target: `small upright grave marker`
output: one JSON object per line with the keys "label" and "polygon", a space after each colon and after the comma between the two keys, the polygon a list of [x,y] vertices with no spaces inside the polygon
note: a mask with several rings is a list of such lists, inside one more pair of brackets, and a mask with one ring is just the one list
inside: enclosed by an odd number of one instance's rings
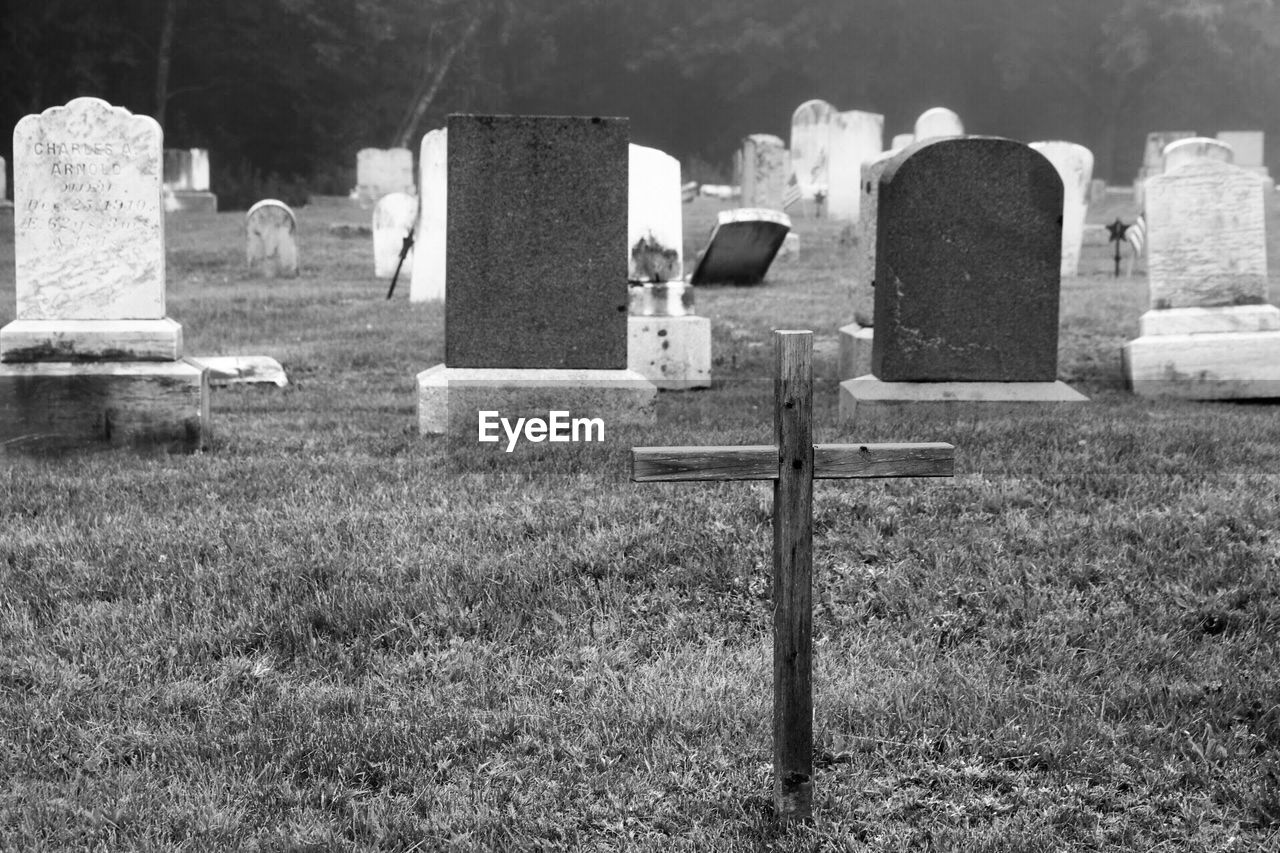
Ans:
{"label": "small upright grave marker", "polygon": [[788,153],[784,142],[778,137],[767,134],[755,134],[744,138],[742,146],[743,173],[741,187],[741,202],[744,206],[782,210],[789,173]]}
{"label": "small upright grave marker", "polygon": [[954,136],[962,136],[965,132],[961,119],[955,112],[945,107],[935,107],[927,110],[918,117],[914,127],[913,142],[919,142],[931,139]]}
{"label": "small upright grave marker", "polygon": [[831,123],[837,111],[829,102],[815,99],[802,104],[793,112],[790,136],[790,152],[791,170],[796,178],[800,199],[814,204],[815,213],[820,212],[822,200],[826,198],[828,190]]}
{"label": "small upright grave marker", "polygon": [[21,119],[14,130],[15,201],[16,319],[0,331],[0,444],[52,446],[98,442],[146,445],[192,450],[202,445],[208,425],[208,389],[204,369],[183,360],[181,327],[165,315],[164,215],[161,200],[162,130],[154,120],[85,96]]}
{"label": "small upright grave marker", "polygon": [[1167,145],[1179,139],[1191,138],[1197,135],[1194,131],[1155,131],[1147,134],[1142,163],[1133,183],[1133,200],[1140,208],[1144,202],[1144,186],[1147,179],[1163,173],[1164,169],[1163,153]]}
{"label": "small upright grave marker", "polygon": [[246,214],[245,222],[246,236],[246,257],[249,268],[254,274],[267,278],[292,278],[298,275],[297,223],[295,215],[289,206],[275,199],[265,199],[254,204]]}
{"label": "small upright grave marker", "polygon": [[812,562],[812,505],[813,479],[936,477],[954,476],[954,448],[946,443],[813,445],[812,331],[775,331],[774,445],[726,447],[649,447],[632,449],[632,480],[637,482],[686,481],[772,480],[773,484],[773,555],[774,687],[773,714],[774,814],[782,821],[808,821],[813,808]]}

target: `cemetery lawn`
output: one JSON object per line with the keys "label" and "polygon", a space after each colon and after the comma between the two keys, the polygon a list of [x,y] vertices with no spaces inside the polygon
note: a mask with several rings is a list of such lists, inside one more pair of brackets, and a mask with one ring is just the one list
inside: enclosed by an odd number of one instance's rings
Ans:
{"label": "cemetery lawn", "polygon": [[[414,374],[443,360],[442,308],[408,303],[406,278],[391,302],[372,273],[371,238],[331,235],[330,222],[368,223],[368,213],[329,204],[300,208],[301,279],[253,281],[244,273],[242,212],[169,219],[169,314],[182,323],[189,355],[271,354],[286,366],[292,385],[214,390],[212,447],[191,457],[86,450],[59,459],[0,451],[0,849],[883,851],[1264,850],[1280,847],[1280,410],[1274,405],[1139,400],[1122,390],[1119,354],[1146,303],[1145,277],[1111,279],[1110,246],[1086,246],[1082,276],[1063,283],[1060,376],[1092,399],[1081,406],[974,417],[924,413],[842,428],[836,424],[836,330],[848,317],[844,278],[854,247],[838,224],[798,220],[802,257],[757,288],[700,288],[697,312],[713,319],[715,388],[662,395],[656,427],[609,426],[605,445],[499,447],[416,435]],[[825,481],[815,485],[815,825],[781,831],[771,823],[770,490],[768,484],[631,484],[627,472],[631,445],[767,443],[772,440],[772,328],[814,329],[818,441],[949,441],[957,447],[955,481]],[[719,207],[703,198],[685,208],[689,262]],[[12,232],[6,221],[0,246],[0,293],[13,294]],[[1089,221],[1133,215],[1115,195]]]}

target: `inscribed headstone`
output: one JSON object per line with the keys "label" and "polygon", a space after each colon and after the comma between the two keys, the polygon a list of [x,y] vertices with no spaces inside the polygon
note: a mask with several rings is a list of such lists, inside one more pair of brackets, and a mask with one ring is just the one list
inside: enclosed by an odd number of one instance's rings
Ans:
{"label": "inscribed headstone", "polygon": [[683,280],[683,217],[679,160],[657,149],[631,144],[629,148],[628,235],[628,280],[632,282],[665,282]]}
{"label": "inscribed headstone", "polygon": [[21,119],[14,129],[15,239],[17,318],[35,320],[97,319],[162,319],[165,315],[164,219],[161,204],[161,128],[155,120],[86,96]]}
{"label": "inscribed headstone", "polygon": [[1267,282],[1265,211],[1261,179],[1247,170],[1214,160],[1200,160],[1147,180],[1146,190],[1147,256],[1150,303],[1153,309],[1257,304],[1266,302]]}
{"label": "inscribed headstone", "polygon": [[791,126],[790,145],[791,168],[796,177],[802,199],[813,200],[816,194],[826,195],[828,188],[828,172],[831,122],[837,111],[831,104],[821,100],[810,100],[800,105],[793,113]]}
{"label": "inscribed headstone", "polygon": [[356,195],[364,202],[373,203],[384,195],[393,192],[415,193],[412,152],[406,148],[379,149],[367,148],[357,152],[357,180]]}
{"label": "inscribed headstone", "polygon": [[1172,142],[1164,148],[1161,174],[1168,173],[1189,163],[1204,160],[1213,160],[1230,164],[1234,162],[1234,154],[1229,145],[1216,139],[1193,137]]}
{"label": "inscribed headstone", "polygon": [[446,237],[448,190],[447,161],[447,129],[441,128],[426,133],[421,142],[419,164],[421,179],[420,205],[413,257],[410,301],[444,300],[446,291]]}
{"label": "inscribed headstone", "polygon": [[859,218],[861,191],[861,168],[864,163],[880,155],[883,149],[883,115],[853,110],[835,114],[830,122],[829,185],[827,212],[829,218],[855,221]]}
{"label": "inscribed headstone", "polygon": [[1027,382],[1056,380],[1061,241],[1062,183],[1051,163],[1026,145],[1008,139],[977,136],[931,140],[904,149],[886,166],[880,180],[877,223],[876,276],[872,370],[884,382],[978,381]]}
{"label": "inscribed headstone", "polygon": [[927,110],[918,117],[914,127],[913,142],[942,137],[965,135],[964,127],[958,115],[953,111],[944,107],[935,107]]}
{"label": "inscribed headstone", "polygon": [[627,263],[628,120],[621,118],[582,117],[450,115],[448,125],[447,295],[445,337],[446,364],[451,368],[627,368]]}
{"label": "inscribed headstone", "polygon": [[791,226],[790,217],[778,211],[757,208],[721,211],[706,247],[698,261],[690,278],[691,284],[758,284],[763,280],[773,260],[782,245]]}
{"label": "inscribed headstone", "polygon": [[1094,159],[1092,152],[1088,148],[1075,143],[1062,141],[1030,142],[1031,147],[1045,156],[1058,172],[1064,187],[1061,268],[1062,276],[1077,276],[1083,238]]}
{"label": "inscribed headstone", "polygon": [[247,262],[251,271],[266,278],[284,277],[289,278],[298,276],[298,254],[296,238],[296,217],[287,204],[274,199],[265,199],[254,204],[247,212],[245,221]]}
{"label": "inscribed headstone", "polygon": [[784,194],[789,176],[788,154],[785,143],[778,137],[766,134],[755,134],[744,138],[742,148],[743,175],[742,180],[742,204],[747,207],[758,207],[782,210]]}
{"label": "inscribed headstone", "polygon": [[372,217],[372,231],[375,271],[375,278],[392,278],[398,268],[406,275],[412,268],[413,247],[410,247],[402,265],[400,257],[406,237],[411,234],[415,226],[418,210],[418,198],[405,193],[398,192],[385,195],[376,203]]}

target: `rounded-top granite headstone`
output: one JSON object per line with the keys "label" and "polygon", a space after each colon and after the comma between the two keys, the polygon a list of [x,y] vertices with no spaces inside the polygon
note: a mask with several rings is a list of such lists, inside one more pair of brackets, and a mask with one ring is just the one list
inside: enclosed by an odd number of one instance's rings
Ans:
{"label": "rounded-top granite headstone", "polygon": [[830,125],[837,111],[830,103],[817,99],[804,102],[794,111],[791,124],[790,143],[791,168],[796,178],[802,199],[811,200],[818,193],[826,194],[828,185],[828,172],[830,137]]}
{"label": "rounded-top granite headstone", "polygon": [[1170,142],[1163,150],[1162,163],[1162,173],[1166,174],[1187,164],[1204,160],[1212,160],[1229,164],[1234,162],[1234,155],[1230,145],[1215,139],[1203,137],[1191,137]]}
{"label": "rounded-top granite headstone", "polygon": [[1046,157],[1058,172],[1064,186],[1062,255],[1061,272],[1063,276],[1077,276],[1094,161],[1093,153],[1085,146],[1065,141],[1030,142],[1031,147]]}
{"label": "rounded-top granite headstone", "polygon": [[789,175],[787,145],[778,137],[767,134],[753,134],[743,139],[742,150],[743,173],[741,187],[741,202],[743,206],[769,208],[781,211]]}
{"label": "rounded-top granite headstone", "polygon": [[944,107],[934,107],[925,111],[917,118],[914,128],[914,137],[913,142],[919,142],[935,138],[964,135],[965,131],[960,118],[954,111]]}
{"label": "rounded-top granite headstone", "polygon": [[392,278],[399,266],[402,274],[407,274],[412,268],[413,247],[409,248],[407,256],[401,266],[400,256],[406,237],[412,233],[417,219],[419,202],[417,197],[401,192],[393,192],[379,199],[373,211],[372,222],[375,278]]}
{"label": "rounded-top granite headstone", "polygon": [[872,371],[881,381],[1056,381],[1063,187],[1057,172],[1046,158],[1021,142],[995,137],[971,136],[918,142],[898,153],[884,169],[879,185]]}
{"label": "rounded-top granite headstone", "polygon": [[13,129],[17,319],[24,320],[71,320],[161,319],[165,317],[164,217],[161,201],[162,130],[155,120],[90,96],[22,118]]}
{"label": "rounded-top granite headstone", "polygon": [[245,215],[247,265],[253,273],[268,278],[289,278],[298,276],[298,253],[296,239],[296,218],[292,210],[283,202],[273,199],[265,199],[254,204]]}

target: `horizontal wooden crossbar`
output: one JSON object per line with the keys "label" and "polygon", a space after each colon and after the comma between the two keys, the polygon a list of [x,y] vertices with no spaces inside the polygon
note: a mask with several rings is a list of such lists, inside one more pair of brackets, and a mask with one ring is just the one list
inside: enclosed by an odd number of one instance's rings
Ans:
{"label": "horizontal wooden crossbar", "polygon": [[[636,482],[685,481],[773,480],[778,477],[778,449],[772,445],[748,446],[662,447],[632,448],[632,480]],[[932,477],[949,477],[954,475],[954,446],[946,443],[896,443],[892,444],[814,444],[814,477],[818,479]]]}

